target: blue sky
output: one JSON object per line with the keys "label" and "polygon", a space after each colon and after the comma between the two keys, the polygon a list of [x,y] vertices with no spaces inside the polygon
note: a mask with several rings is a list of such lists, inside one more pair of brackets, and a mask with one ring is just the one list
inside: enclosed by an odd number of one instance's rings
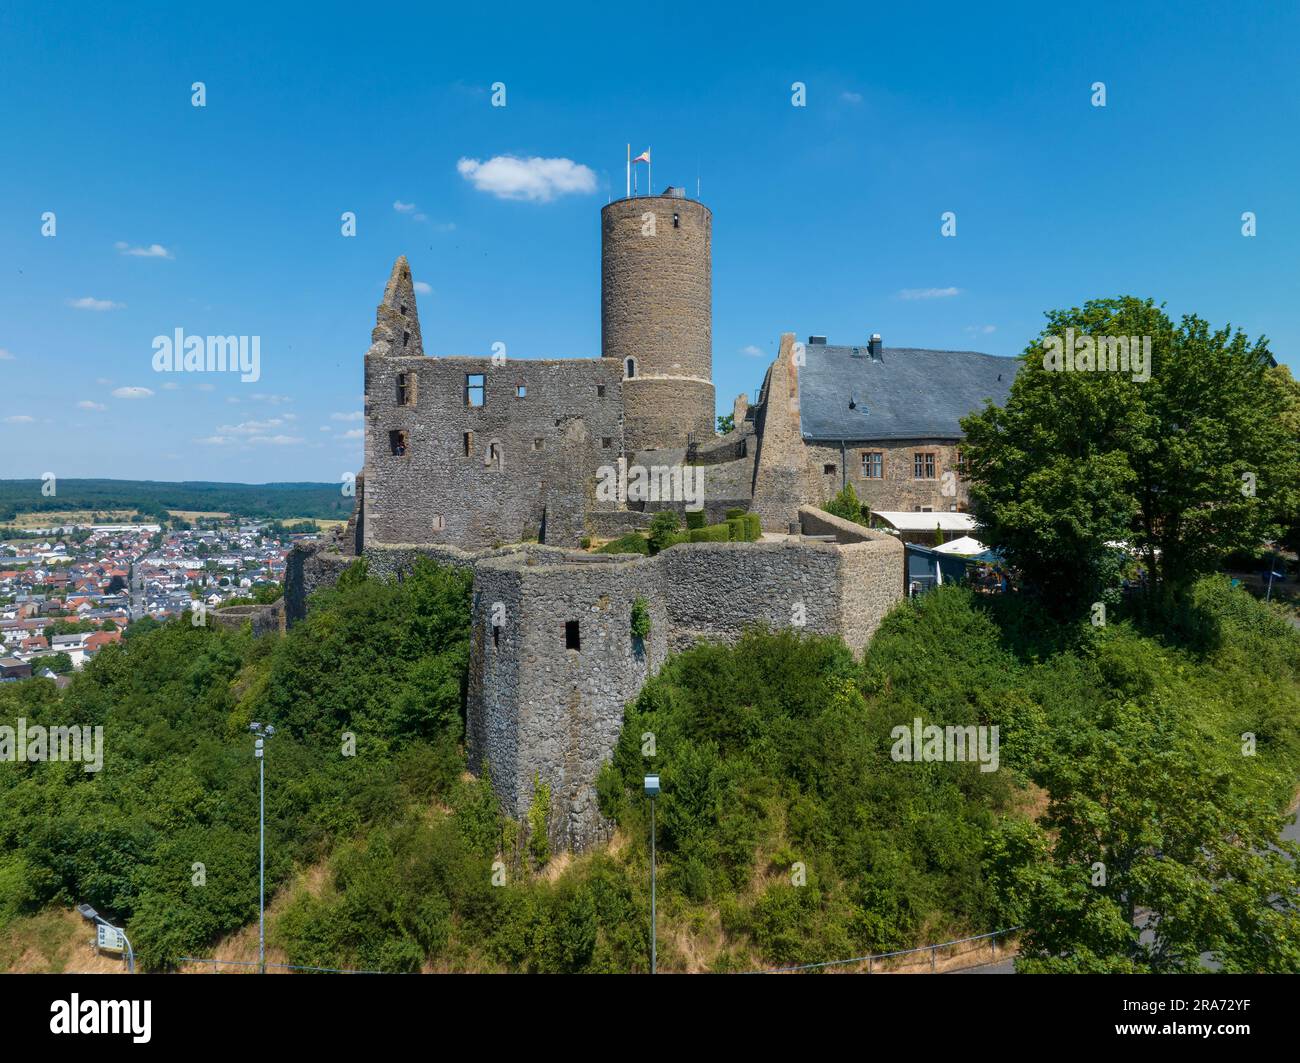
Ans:
{"label": "blue sky", "polygon": [[[251,481],[332,480],[359,468],[362,359],[393,257],[407,253],[417,282],[426,353],[487,355],[499,340],[513,358],[599,354],[599,206],[623,192],[625,144],[653,149],[655,185],[697,186],[714,213],[714,370],[720,409],[755,388],[783,330],[852,344],[879,330],[888,344],[1018,353],[1039,330],[1043,310],[1128,292],[1269,338],[1279,360],[1300,368],[1300,76],[1293,58],[1300,13],[1295,4],[1060,5],[888,5],[482,5],[441,12],[432,5],[130,5],[110,14],[87,5],[3,4],[0,20],[0,477],[80,476]],[[153,372],[152,337],[175,331],[261,336],[260,381]],[[505,157],[569,160],[579,190],[490,182],[459,161]],[[957,213],[957,237],[940,237],[942,212]],[[357,213],[357,237],[340,236],[342,212]],[[1258,236],[1241,236],[1242,212],[1256,212]],[[806,107],[791,106],[792,82],[806,83]],[[1106,83],[1107,107],[1091,106],[1093,82]],[[491,107],[492,83],[505,83],[507,106]],[[56,213],[57,236],[41,236],[43,212]],[[206,84],[206,107],[190,105],[194,81]]]}

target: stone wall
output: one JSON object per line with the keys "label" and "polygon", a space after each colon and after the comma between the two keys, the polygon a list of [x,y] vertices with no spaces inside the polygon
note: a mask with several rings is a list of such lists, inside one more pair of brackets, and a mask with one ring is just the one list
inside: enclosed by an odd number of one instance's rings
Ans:
{"label": "stone wall", "polygon": [[715,388],[711,382],[690,378],[638,376],[624,382],[625,437],[629,449],[683,447],[691,433],[697,441],[710,441],[716,438]]}
{"label": "stone wall", "polygon": [[[809,474],[819,482],[822,501],[828,500],[841,490],[844,480],[844,467],[859,499],[875,511],[913,511],[922,506],[935,511],[950,511],[954,505],[962,512],[968,509],[969,496],[966,482],[958,473],[958,442],[953,440],[917,439],[882,442],[859,441],[846,444],[842,453],[839,445],[806,445]],[[915,479],[913,458],[918,452],[935,454],[935,473],[932,479]],[[863,454],[881,452],[883,477],[874,479],[863,476]],[[943,495],[943,475],[947,470],[957,474],[952,482],[955,494]],[[834,466],[834,472],[826,473],[825,466]]]}
{"label": "stone wall", "polygon": [[[470,766],[477,771],[486,760],[506,813],[522,819],[533,799],[536,778],[551,787],[550,834],[553,846],[580,850],[609,835],[596,806],[595,779],[618,737],[625,707],[670,654],[704,640],[733,643],[754,625],[839,636],[859,655],[885,614],[903,595],[903,545],[895,539],[806,507],[798,513],[810,534],[836,534],[837,543],[802,541],[679,544],[652,558],[636,555],[591,555],[533,543],[473,552],[450,545],[374,546],[364,552],[371,576],[397,580],[423,557],[473,571],[471,653],[466,712]],[[354,559],[333,551],[299,546],[292,552],[285,602],[304,602],[311,591],[331,584]],[[637,598],[644,599],[652,624],[643,643],[631,636],[631,611]],[[568,646],[566,624],[576,621],[578,647]]]}
{"label": "stone wall", "polygon": [[262,637],[269,634],[283,634],[286,629],[286,612],[284,598],[273,603],[261,605],[230,606],[213,611],[210,615],[214,624],[229,630],[239,631],[246,622],[251,625],[251,631],[254,637]]}
{"label": "stone wall", "polygon": [[[528,564],[528,560],[514,557],[484,560],[476,569],[467,736],[472,767],[488,762],[494,786],[507,812],[522,819],[531,804],[537,779],[551,788],[549,839],[555,847],[581,849],[608,836],[609,825],[602,820],[596,804],[595,779],[603,763],[609,759],[622,725],[624,708],[666,657],[668,626],[660,594],[656,593],[657,567],[648,559],[627,557]],[[632,603],[644,597],[651,619],[651,632],[644,641],[631,637]],[[567,648],[568,625],[576,624],[577,648]],[[503,620],[494,632],[493,617]]]}
{"label": "stone wall", "polygon": [[754,499],[752,508],[758,513],[765,531],[783,532],[797,519],[800,505],[824,502],[821,484],[813,477],[801,434],[799,390],[794,333],[782,334],[778,356],[769,369],[765,381],[756,423],[759,438],[754,479]]}
{"label": "stone wall", "polygon": [[[366,469],[362,524],[365,546],[446,542],[469,549],[544,537],[547,542],[576,546],[582,536],[586,511],[603,508],[594,496],[598,468],[616,463],[622,444],[621,372],[616,364],[602,360],[514,360],[495,366],[490,358],[409,358],[370,354],[366,358]],[[467,403],[467,380],[481,376],[485,382],[482,406]],[[399,402],[398,373],[405,373],[407,404]],[[394,433],[402,433],[403,453],[393,454]]]}

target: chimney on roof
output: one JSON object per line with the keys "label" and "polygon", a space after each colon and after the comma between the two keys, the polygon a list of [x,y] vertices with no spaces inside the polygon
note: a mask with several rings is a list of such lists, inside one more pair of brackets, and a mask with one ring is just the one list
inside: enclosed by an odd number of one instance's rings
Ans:
{"label": "chimney on roof", "polygon": [[869,343],[869,350],[872,361],[882,361],[882,355],[883,347],[881,337],[879,333],[873,333],[870,338]]}

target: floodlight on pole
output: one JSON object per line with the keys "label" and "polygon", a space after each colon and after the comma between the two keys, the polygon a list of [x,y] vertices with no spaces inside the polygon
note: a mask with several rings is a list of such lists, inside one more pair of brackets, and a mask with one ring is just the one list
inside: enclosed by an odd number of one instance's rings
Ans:
{"label": "floodlight on pole", "polygon": [[650,860],[651,882],[651,975],[657,973],[656,887],[655,834],[655,798],[660,794],[660,783],[658,774],[644,776],[644,793],[650,800]]}
{"label": "floodlight on pole", "polygon": [[259,972],[265,974],[265,836],[265,822],[264,747],[265,739],[274,735],[275,731],[273,725],[264,725],[257,721],[253,721],[248,729],[255,735],[254,755],[258,762],[259,770]]}

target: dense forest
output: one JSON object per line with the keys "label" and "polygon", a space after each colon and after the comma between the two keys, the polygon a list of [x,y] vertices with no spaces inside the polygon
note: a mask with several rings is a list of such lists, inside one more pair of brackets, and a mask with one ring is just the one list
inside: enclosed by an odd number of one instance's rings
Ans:
{"label": "dense forest", "polygon": [[42,494],[42,480],[0,480],[0,523],[12,522],[20,513],[134,509],[157,519],[165,518],[168,510],[224,512],[244,517],[285,519],[290,518],[345,519],[351,515],[353,497],[344,495],[339,484],[305,483],[243,484],[239,483],[138,481],[105,479],[58,479],[53,497]]}
{"label": "dense forest", "polygon": [[[859,663],[838,640],[756,629],[735,646],[702,645],[672,658],[629,708],[622,738],[598,785],[602,808],[617,826],[613,843],[576,858],[547,851],[545,787],[523,825],[503,818],[490,787],[466,771],[461,735],[468,648],[468,576],[427,563],[400,585],[373,580],[359,562],[286,637],[265,639],[171,622],[105,649],[62,693],[44,679],[0,687],[0,722],[104,724],[104,770],[86,774],[77,764],[0,764],[0,967],[37,912],[86,902],[126,924],[143,966],[162,970],[210,950],[257,915],[257,777],[248,723],[275,723],[267,754],[268,887],[276,897],[267,940],[289,963],[374,970],[638,971],[649,965],[648,814],[639,788],[644,771],[658,770],[659,967],[735,971],[848,957],[1022,925],[1020,966],[1028,970],[1197,970],[1204,952],[1228,970],[1300,971],[1297,851],[1273,846],[1300,767],[1300,639],[1277,613],[1214,576],[1198,582],[1178,614],[1157,622],[1115,614],[1106,626],[1054,620],[1024,597],[989,598],[952,586],[896,607]],[[971,763],[896,761],[890,732],[919,716],[928,723],[998,725],[1002,759],[993,773]]]}

